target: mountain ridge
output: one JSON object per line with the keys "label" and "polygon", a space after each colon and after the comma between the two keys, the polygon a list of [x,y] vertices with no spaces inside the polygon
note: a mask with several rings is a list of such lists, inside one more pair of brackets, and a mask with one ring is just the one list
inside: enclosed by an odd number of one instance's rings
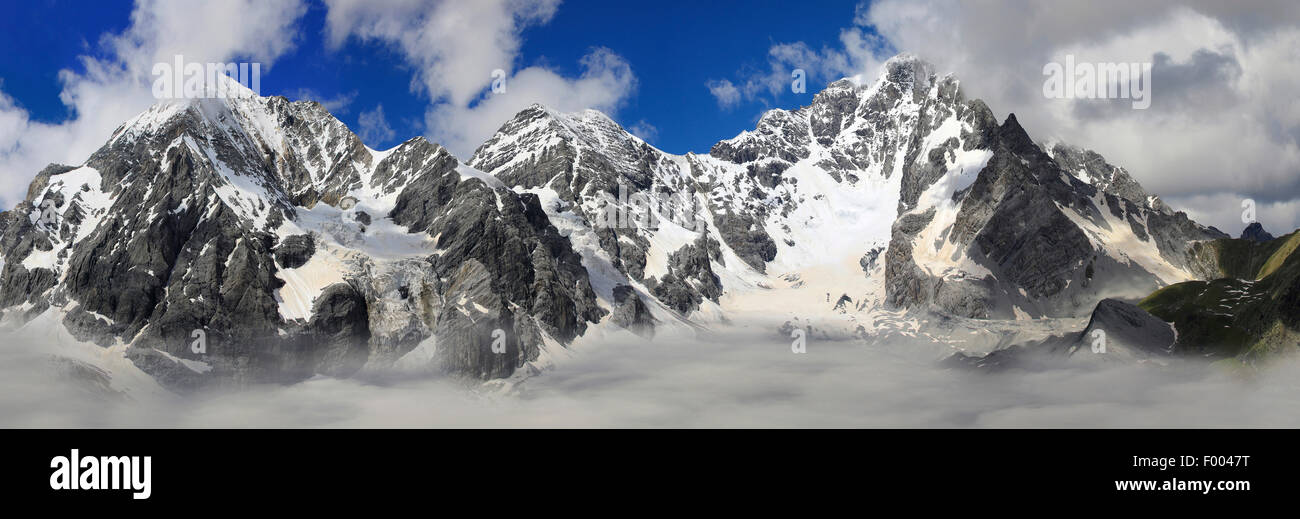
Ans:
{"label": "mountain ridge", "polygon": [[[596,329],[601,334],[627,330],[642,337],[725,324],[737,297],[766,297],[815,282],[807,273],[848,262],[819,283],[845,293],[823,307],[797,310],[831,315],[859,335],[887,336],[916,323],[893,327],[897,314],[934,312],[975,319],[1049,319],[1088,316],[1107,297],[1137,298],[1201,274],[1187,247],[1226,236],[1173,211],[1097,153],[1069,146],[1036,144],[1012,114],[999,124],[983,101],[966,98],[958,80],[914,56],[900,54],[871,85],[837,80],[799,109],[766,111],[754,128],[713,145],[708,154],[670,155],[636,137],[598,110],[564,114],[536,104],[517,113],[465,161],[419,136],[384,151],[372,150],[319,104],[261,96],[160,103],[123,125],[83,166],[50,166],[36,176],[23,203],[0,215],[0,301],[6,323],[17,327],[49,311],[78,339],[121,349],[136,365],[171,388],[194,388],[210,383],[290,382],[321,373],[337,376],[410,365],[481,379],[507,378],[545,368],[551,352]],[[207,352],[196,353],[192,344],[198,331],[210,338]]]}

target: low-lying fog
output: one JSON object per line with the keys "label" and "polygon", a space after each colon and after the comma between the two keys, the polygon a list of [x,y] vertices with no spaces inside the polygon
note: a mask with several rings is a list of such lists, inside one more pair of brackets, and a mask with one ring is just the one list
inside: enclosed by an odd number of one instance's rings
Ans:
{"label": "low-lying fog", "polygon": [[31,340],[0,339],[0,426],[13,427],[415,427],[438,426],[475,427],[1067,427],[1211,427],[1300,426],[1300,362],[1283,359],[1249,374],[1191,361],[1172,365],[1067,365],[1039,372],[978,373],[942,367],[938,362],[950,352],[942,346],[913,344],[865,345],[859,342],[809,339],[806,354],[792,354],[790,342],[764,329],[737,327],[703,339],[646,342],[631,338],[577,346],[547,371],[510,387],[479,387],[441,376],[369,376],[352,379],[319,378],[291,386],[257,387],[239,391],[205,392],[187,396],[141,395],[130,399],[106,396],[57,374],[47,353]]}

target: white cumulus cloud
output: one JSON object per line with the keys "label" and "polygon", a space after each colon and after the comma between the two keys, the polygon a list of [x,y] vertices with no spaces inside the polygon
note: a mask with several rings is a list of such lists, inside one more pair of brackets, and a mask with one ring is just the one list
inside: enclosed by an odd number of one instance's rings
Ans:
{"label": "white cumulus cloud", "polygon": [[[614,114],[634,91],[637,82],[627,61],[608,49],[594,48],[581,61],[582,71],[578,77],[568,77],[546,66],[517,67],[524,28],[549,22],[558,8],[559,0],[482,0],[470,2],[443,0],[326,0],[328,42],[337,49],[351,38],[392,44],[413,68],[412,90],[429,95],[430,105],[424,117],[428,138],[448,148],[465,160],[511,116],[536,102],[564,112],[592,108]],[[503,79],[504,90],[495,93],[491,88],[494,79]],[[506,73],[502,78],[493,75],[497,70]]]}

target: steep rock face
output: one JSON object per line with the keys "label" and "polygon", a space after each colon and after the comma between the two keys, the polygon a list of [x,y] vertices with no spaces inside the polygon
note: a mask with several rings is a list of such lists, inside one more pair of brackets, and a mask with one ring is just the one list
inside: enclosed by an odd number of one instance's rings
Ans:
{"label": "steep rock face", "polygon": [[[439,147],[434,166],[411,181],[396,199],[396,205],[389,215],[395,223],[436,237],[437,250],[432,261],[440,279],[469,275],[462,270],[469,260],[485,271],[488,284],[482,291],[503,298],[496,306],[518,308],[520,321],[509,328],[538,326],[553,339],[567,342],[583,333],[588,322],[598,322],[606,313],[597,304],[580,257],[550,223],[536,195],[516,193],[499,185],[491,186],[484,182],[462,182],[454,157]],[[536,359],[535,342],[525,352],[525,360]],[[491,373],[500,374],[500,369],[487,369]],[[536,339],[537,333],[524,334]]]}
{"label": "steep rock face", "polygon": [[[0,271],[0,306],[10,308],[20,304],[28,307],[20,310],[29,316],[44,310],[49,303],[39,297],[57,283],[56,273],[48,266],[29,265],[24,260],[31,255],[46,256],[57,254],[54,250],[55,242],[60,236],[64,236],[76,222],[60,224],[57,211],[67,203],[64,196],[51,197],[49,201],[38,199],[54,174],[62,174],[75,168],[58,165],[51,165],[38,174],[32,183],[26,198],[13,210],[0,213],[0,248],[6,260]],[[38,200],[44,207],[37,208]]]}
{"label": "steep rock face", "polygon": [[[974,178],[968,185],[954,183],[952,154],[947,155],[949,172],[927,187],[917,206],[903,213],[895,227],[886,270],[890,301],[899,306],[933,305],[959,315],[982,318],[1074,316],[1091,309],[1099,300],[1112,296],[1136,297],[1167,284],[1189,279],[1187,248],[1195,241],[1221,237],[1223,233],[1197,225],[1181,213],[1174,213],[1146,193],[1122,170],[1109,165],[1096,153],[1057,145],[1053,156],[1042,151],[1011,114],[1001,126],[987,127],[987,119],[975,119],[975,130],[959,139],[980,138],[960,147],[982,152],[984,162],[960,173]],[[932,162],[934,170],[945,164]]]}
{"label": "steep rock face", "polygon": [[315,253],[315,239],[309,234],[287,236],[275,247],[275,261],[284,268],[297,268],[306,264]]}
{"label": "steep rock face", "polygon": [[[263,135],[243,129],[239,122],[248,120],[243,103],[202,100],[194,103],[156,106],[132,124],[121,128],[82,168],[63,174],[79,180],[88,200],[86,217],[73,236],[62,243],[66,258],[56,258],[50,265],[62,278],[50,301],[64,308],[70,328],[102,342],[112,337],[174,356],[192,356],[194,331],[203,332],[208,350],[202,355],[213,373],[253,382],[299,378],[304,370],[295,364],[313,356],[307,343],[287,347],[293,352],[276,352],[282,323],[273,293],[280,285],[271,253],[278,237],[272,232],[294,208],[278,177],[279,171],[265,152]],[[51,184],[45,191],[47,197],[73,186]]]}
{"label": "steep rock face", "polygon": [[454,305],[439,318],[435,331],[439,364],[445,371],[487,378],[497,378],[508,375],[520,364],[538,355],[538,341],[518,341],[519,334],[515,327],[517,323],[526,326],[525,322],[518,322],[501,297],[493,292],[492,275],[483,264],[473,258],[462,264],[449,280],[447,300]]}
{"label": "steep rock face", "polygon": [[311,363],[320,366],[315,370],[333,376],[348,376],[360,369],[370,357],[366,345],[371,335],[367,300],[357,289],[346,283],[337,283],[327,287],[315,301],[313,315],[306,328],[308,338],[324,342],[318,349],[321,358]]}
{"label": "steep rock face", "polygon": [[610,319],[620,326],[646,338],[654,338],[656,320],[650,310],[635,289],[629,285],[619,285],[614,288],[613,293],[615,306]]}
{"label": "steep rock face", "polygon": [[[940,231],[936,238],[969,261],[970,270],[946,274],[937,280],[941,297],[936,299],[941,305],[954,300],[959,306],[948,303],[945,310],[974,317],[1015,317],[1003,300],[1016,300],[1022,290],[1025,299],[1040,300],[1060,293],[1072,281],[1082,281],[1078,275],[1093,252],[1087,236],[1058,209],[1057,203],[1075,205],[1074,193],[1052,166],[1051,160],[1036,147],[1012,117],[990,134],[991,156],[966,193],[953,193],[960,205],[952,219],[938,217],[917,234],[928,235],[945,223],[951,226],[951,231]],[[935,210],[951,214],[951,197]],[[932,246],[923,240],[919,247]],[[899,237],[910,238],[905,232]]]}
{"label": "steep rock face", "polygon": [[[593,111],[562,115],[535,104],[514,117],[476,151],[469,165],[492,174],[504,184],[539,202],[541,211],[529,213],[562,228],[572,246],[582,253],[580,264],[603,273],[596,292],[608,308],[619,305],[613,290],[618,286],[638,286],[642,294],[673,294],[673,301],[649,301],[651,307],[685,316],[697,310],[702,300],[717,301],[721,286],[712,272],[726,262],[719,250],[686,267],[682,258],[693,257],[693,242],[715,239],[718,227],[703,205],[702,186],[689,158],[665,154],[630,134],[603,114]],[[726,220],[727,226],[744,225]],[[753,254],[753,248],[745,248],[745,254]],[[682,276],[698,278],[687,282]]]}

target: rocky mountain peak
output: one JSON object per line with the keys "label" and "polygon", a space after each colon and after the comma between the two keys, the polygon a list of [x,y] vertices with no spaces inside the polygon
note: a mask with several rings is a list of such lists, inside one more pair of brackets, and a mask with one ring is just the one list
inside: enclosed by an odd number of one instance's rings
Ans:
{"label": "rocky mountain peak", "polygon": [[1271,234],[1265,230],[1261,223],[1257,222],[1252,222],[1242,231],[1240,238],[1244,240],[1249,240],[1257,242],[1266,242],[1274,240],[1276,238]]}
{"label": "rocky mountain peak", "polygon": [[936,78],[936,70],[933,64],[915,55],[908,53],[901,53],[887,60],[883,65],[883,73],[878,81],[898,85],[905,93],[910,91],[913,96],[918,98],[926,96]]}
{"label": "rocky mountain peak", "polygon": [[664,154],[633,135],[602,112],[590,109],[572,113],[562,113],[534,103],[518,113],[477,149],[468,164],[477,169],[490,173],[507,185],[529,188],[550,186],[566,200],[575,201],[584,190],[593,189],[617,194],[619,184],[626,184],[638,190],[649,185],[650,169],[661,160]]}
{"label": "rocky mountain peak", "polygon": [[1019,123],[1014,113],[1010,113],[1001,125],[999,126],[998,133],[1000,140],[1007,145],[1010,149],[1018,154],[1023,154],[1032,153],[1036,151],[1041,151],[1030,137],[1028,133]]}

